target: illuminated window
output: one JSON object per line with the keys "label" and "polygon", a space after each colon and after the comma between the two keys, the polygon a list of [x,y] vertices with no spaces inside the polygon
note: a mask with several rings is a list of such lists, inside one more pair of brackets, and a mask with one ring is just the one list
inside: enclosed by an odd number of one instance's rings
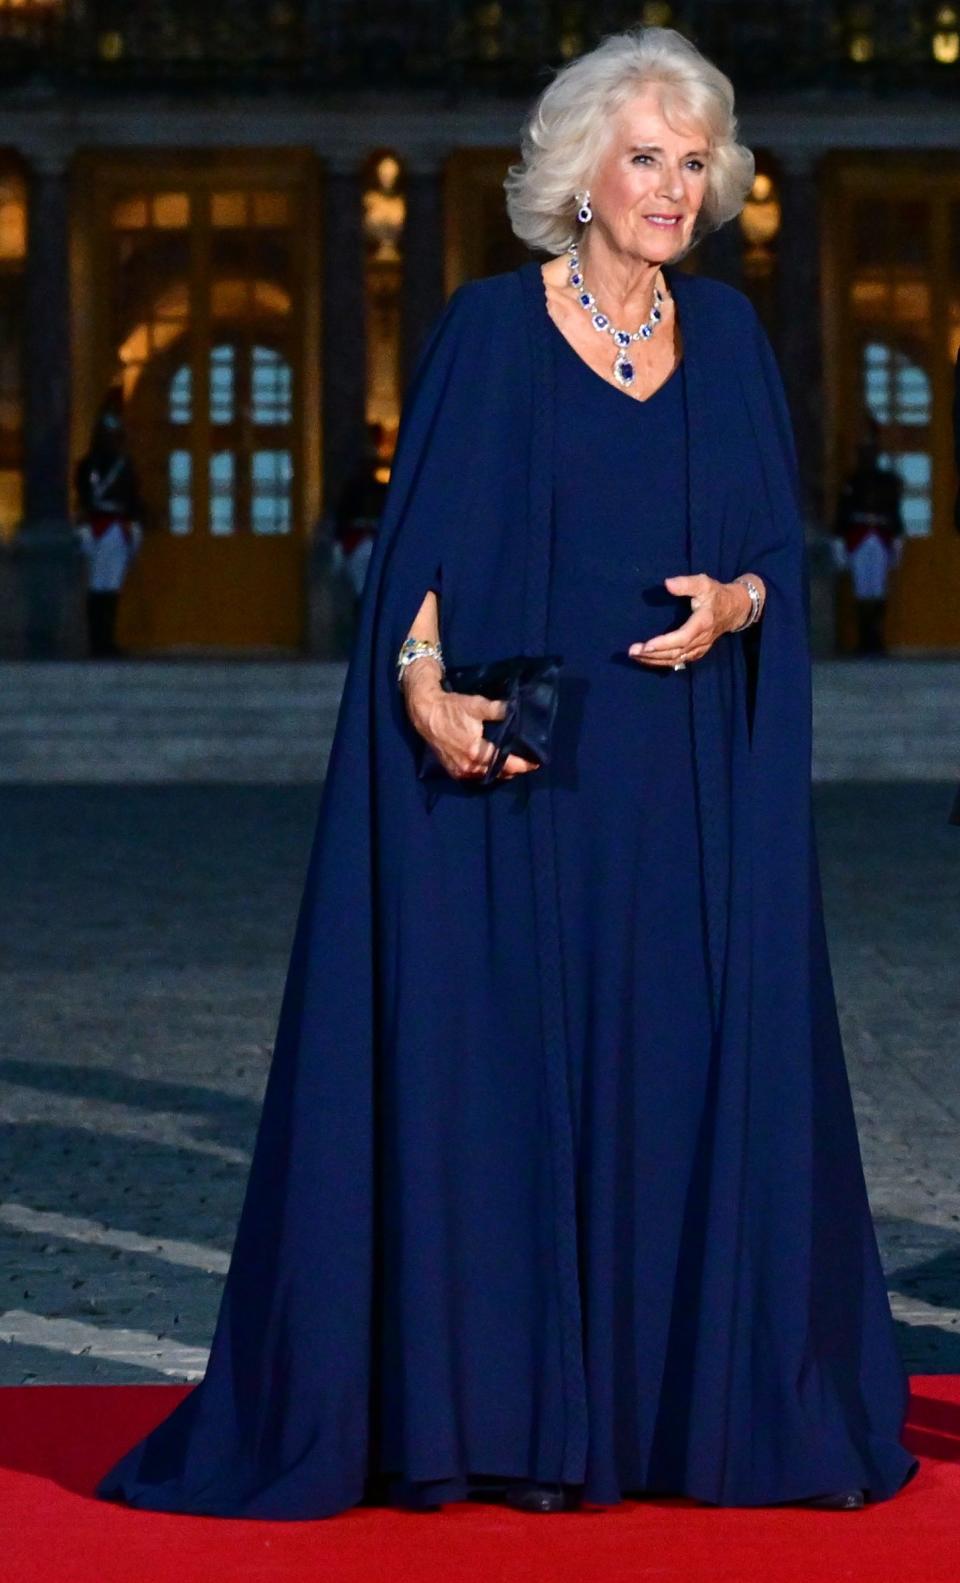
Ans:
{"label": "illuminated window", "polygon": [[171,533],[182,536],[190,532],[192,527],[192,454],[186,450],[174,450],[169,453],[168,466],[168,499],[169,525]]}
{"label": "illuminated window", "polygon": [[211,222],[215,228],[244,228],[248,223],[248,211],[249,195],[242,191],[237,192],[215,192],[211,199]]}
{"label": "illuminated window", "polygon": [[133,230],[146,228],[149,218],[148,201],[146,197],[137,195],[125,195],[114,200],[112,211],[112,223],[115,230]]}
{"label": "illuminated window", "polygon": [[192,370],[186,365],[179,369],[170,382],[169,393],[169,422],[176,424],[190,424],[192,416]]}
{"label": "illuminated window", "polygon": [[22,364],[23,274],[26,251],[27,206],[24,182],[17,172],[0,173],[0,543],[13,538],[22,516],[22,436],[23,414]]}
{"label": "illuminated window", "polygon": [[[890,432],[902,427],[918,429],[929,426],[932,418],[932,389],[929,374],[900,348],[878,341],[867,342],[863,350],[862,383],[864,405],[873,418]],[[922,437],[918,435],[916,445],[895,449],[890,443],[879,460],[898,474],[903,484],[902,508],[905,533],[920,538],[932,533],[932,456],[929,450],[922,449]]]}
{"label": "illuminated window", "polygon": [[231,451],[225,450],[211,453],[209,474],[210,490],[210,531],[215,536],[232,535],[235,525],[234,479],[235,475],[235,454]]}
{"label": "illuminated window", "polygon": [[[290,191],[224,185],[223,191],[201,184],[185,192],[168,179],[155,190],[135,190],[124,183],[110,194],[113,270],[112,302],[132,446],[143,458],[144,492],[173,535],[218,538],[294,533],[297,516],[298,483],[292,434],[294,422],[292,227],[295,207]],[[198,333],[210,339],[198,347]]]}
{"label": "illuminated window", "polygon": [[285,424],[292,422],[292,371],[289,364],[274,350],[257,346],[253,348],[251,378],[253,423],[262,425]]}
{"label": "illuminated window", "polygon": [[909,359],[902,350],[881,342],[870,342],[864,347],[863,360],[864,399],[868,411],[881,424],[924,425],[930,423],[932,412],[932,394],[929,376],[923,368]]}
{"label": "illuminated window", "polygon": [[190,218],[190,206],[187,193],[168,192],[154,195],[152,202],[152,217],[154,226],[160,229],[180,229],[188,226]]}
{"label": "illuminated window", "polygon": [[931,497],[932,475],[932,459],[929,453],[923,452],[881,453],[878,458],[881,465],[890,467],[900,478],[903,484],[901,507],[905,534],[912,537],[924,537],[932,532],[932,508]]}
{"label": "illuminated window", "polygon": [[229,344],[212,348],[210,363],[210,420],[215,425],[231,424],[235,417],[235,348]]}
{"label": "illuminated window", "polygon": [[293,462],[290,450],[257,450],[251,456],[251,529],[256,534],[289,533],[292,528],[292,500]]}
{"label": "illuminated window", "polygon": [[18,263],[26,257],[26,199],[22,181],[16,178],[0,178],[0,264]]}

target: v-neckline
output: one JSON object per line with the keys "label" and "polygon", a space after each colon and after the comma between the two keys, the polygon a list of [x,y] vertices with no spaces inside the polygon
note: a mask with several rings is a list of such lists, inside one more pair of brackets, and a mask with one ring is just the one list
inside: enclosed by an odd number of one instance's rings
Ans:
{"label": "v-neckline", "polygon": [[682,353],[671,371],[661,383],[645,398],[631,396],[628,391],[622,390],[591,366],[572,344],[557,324],[550,313],[547,292],[547,283],[544,278],[541,265],[537,263],[536,267],[539,273],[544,314],[548,323],[566,346],[570,353],[585,370],[615,395],[620,397],[634,405],[646,406],[660,395],[680,372],[686,353]]}

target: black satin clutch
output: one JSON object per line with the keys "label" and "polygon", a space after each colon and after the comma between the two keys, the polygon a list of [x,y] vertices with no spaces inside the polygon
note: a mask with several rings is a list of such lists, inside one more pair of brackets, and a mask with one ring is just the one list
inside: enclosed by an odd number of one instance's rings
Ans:
{"label": "black satin clutch", "polygon": [[[506,699],[507,707],[503,718],[483,721],[483,735],[496,744],[496,753],[476,784],[487,785],[497,776],[507,756],[513,753],[541,766],[549,762],[550,741],[558,700],[558,678],[562,660],[558,655],[529,656],[519,655],[478,664],[447,667],[441,682],[443,690],[483,695],[492,699]],[[417,778],[450,777],[430,745],[424,742]]]}

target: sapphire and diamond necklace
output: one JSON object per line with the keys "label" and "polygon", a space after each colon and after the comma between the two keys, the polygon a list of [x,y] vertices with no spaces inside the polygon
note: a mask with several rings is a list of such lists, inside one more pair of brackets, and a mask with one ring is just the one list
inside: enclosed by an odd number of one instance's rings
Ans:
{"label": "sapphire and diamond necklace", "polygon": [[665,296],[655,284],[653,295],[653,305],[646,321],[636,330],[632,332],[615,327],[609,317],[597,307],[595,296],[587,289],[580,265],[577,245],[574,241],[567,249],[568,255],[569,283],[575,290],[578,302],[589,313],[595,330],[611,334],[617,349],[613,370],[614,377],[621,386],[629,387],[635,380],[635,366],[628,353],[632,341],[650,339],[662,316],[661,307]]}

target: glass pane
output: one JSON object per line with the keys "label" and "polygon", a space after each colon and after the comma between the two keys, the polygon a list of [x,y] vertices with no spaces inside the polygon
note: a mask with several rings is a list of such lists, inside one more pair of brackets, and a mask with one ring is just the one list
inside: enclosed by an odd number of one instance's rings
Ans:
{"label": "glass pane", "polygon": [[925,452],[884,453],[879,458],[882,465],[890,466],[903,480],[902,512],[905,534],[912,537],[928,536],[932,531],[932,514],[931,497],[932,463],[931,456]]}
{"label": "glass pane", "polygon": [[863,348],[863,388],[866,408],[878,422],[911,425],[925,425],[931,421],[932,395],[930,379],[925,369],[911,359],[901,349],[882,342],[870,342]]}
{"label": "glass pane", "polygon": [[186,228],[189,223],[189,201],[187,193],[162,193],[154,196],[152,205],[154,225],[159,228],[174,229]]}
{"label": "glass pane", "polygon": [[8,542],[12,540],[21,520],[23,500],[22,476],[19,470],[0,468],[0,542]]}
{"label": "glass pane", "polygon": [[260,191],[253,194],[253,224],[262,227],[285,227],[289,222],[289,204],[288,195],[283,192]]}
{"label": "glass pane", "polygon": [[233,228],[245,227],[248,222],[249,195],[241,191],[214,193],[211,200],[211,219],[214,226],[220,228],[224,227]]}
{"label": "glass pane", "polygon": [[4,178],[0,181],[0,259],[7,263],[23,260],[26,254],[26,197],[23,185],[18,179]]}
{"label": "glass pane", "polygon": [[248,284],[245,279],[221,279],[214,282],[211,289],[211,310],[214,318],[239,319],[247,318],[250,296]]}
{"label": "glass pane", "polygon": [[292,454],[287,450],[261,450],[253,453],[251,460],[251,530],[257,534],[280,534],[290,532],[292,527],[292,506],[291,489],[293,477]]}
{"label": "glass pane", "polygon": [[119,230],[142,229],[148,225],[148,206],[146,196],[128,194],[118,198],[114,203],[112,211],[112,223],[114,228]]}
{"label": "glass pane", "polygon": [[219,346],[212,349],[210,363],[210,416],[212,424],[228,424],[233,422],[235,417],[235,354],[233,346]]}
{"label": "glass pane", "polygon": [[210,459],[210,532],[217,537],[233,534],[235,524],[234,490],[235,458],[232,451],[212,452]]}
{"label": "glass pane", "polygon": [[168,510],[170,531],[174,534],[181,535],[189,533],[192,527],[192,497],[191,493],[192,471],[192,461],[190,453],[184,449],[170,452],[168,463]]}
{"label": "glass pane", "polygon": [[292,421],[292,371],[290,365],[273,349],[255,345],[252,352],[251,386],[253,423],[270,425],[285,424]]}
{"label": "glass pane", "polygon": [[179,369],[170,382],[169,389],[168,415],[170,423],[187,424],[192,420],[192,371],[188,364]]}

